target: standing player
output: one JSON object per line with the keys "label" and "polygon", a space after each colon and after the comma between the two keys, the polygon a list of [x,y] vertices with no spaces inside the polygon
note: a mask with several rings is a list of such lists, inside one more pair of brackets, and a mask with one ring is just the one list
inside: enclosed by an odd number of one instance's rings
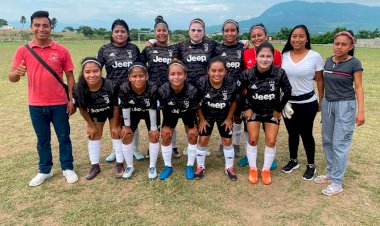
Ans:
{"label": "standing player", "polygon": [[[268,40],[269,36],[265,26],[261,23],[253,25],[250,29],[249,36],[251,41],[253,45],[253,47],[245,51],[244,52],[243,57],[244,65],[245,69],[251,68],[255,66],[256,64],[256,48]],[[282,58],[281,53],[279,50],[275,49],[274,51],[274,55],[273,64],[279,67],[281,67],[282,62]],[[248,160],[246,156],[243,157],[243,158],[239,160],[238,164],[241,166],[245,166],[248,164]],[[276,160],[273,160],[272,167],[271,165],[271,170],[277,169],[277,165]],[[247,138],[247,134],[246,132],[246,136]],[[246,126],[245,129],[246,131]]]}
{"label": "standing player", "polygon": [[122,177],[126,179],[130,178],[134,172],[133,161],[133,146],[132,141],[140,120],[144,120],[148,129],[149,141],[150,165],[148,171],[148,179],[155,179],[157,176],[156,164],[159,151],[159,132],[158,128],[159,122],[159,113],[157,110],[157,101],[156,97],[157,87],[155,84],[148,82],[148,75],[147,70],[144,64],[139,62],[134,62],[128,70],[128,80],[121,85],[119,95],[121,102],[122,112],[124,121],[124,125],[122,129],[121,134],[123,140],[122,151],[127,164],[125,171]]}
{"label": "standing player", "polygon": [[[243,60],[244,44],[238,42],[239,26],[237,22],[230,19],[225,21],[222,28],[222,32],[224,37],[223,43],[217,46],[215,50],[216,56],[219,56],[225,60],[227,68],[227,77],[230,77],[235,82],[239,85],[240,83],[239,79],[244,68],[243,65]],[[241,157],[240,146],[240,137],[242,129],[241,109],[237,108],[235,112],[233,117],[234,121],[233,126],[233,135],[232,135],[234,151],[236,157]],[[223,156],[224,152],[222,143],[217,153],[217,156]]]}
{"label": "standing player", "polygon": [[[99,61],[105,68],[107,73],[106,77],[112,81],[115,85],[115,92],[117,92],[120,86],[127,78],[128,74],[128,70],[132,63],[137,61],[141,61],[140,56],[140,51],[138,47],[130,42],[129,32],[129,28],[127,24],[124,20],[118,19],[113,22],[111,29],[112,33],[111,38],[111,42],[102,46],[99,50],[97,57]],[[123,154],[120,152],[116,152],[114,147],[121,144],[116,144],[116,140],[113,140],[113,146],[112,153],[105,160],[109,162],[113,162],[116,158],[116,162],[118,163],[123,162]],[[135,144],[134,152],[136,159],[141,160],[145,157],[137,150],[138,140],[138,133],[136,131],[134,144]],[[116,164],[117,171],[121,171],[121,164]]]}
{"label": "standing player", "polygon": [[[25,46],[18,48],[12,61],[11,70],[8,75],[11,82],[18,82],[27,72],[28,82],[28,99],[29,111],[33,127],[37,137],[37,148],[39,159],[39,173],[30,181],[29,186],[37,186],[43,183],[47,179],[53,176],[52,168],[53,164],[51,145],[51,130],[50,124],[52,123],[58,139],[59,145],[59,152],[61,167],[68,183],[74,183],[78,180],[78,176],[73,170],[73,163],[72,146],[70,138],[70,133],[69,116],[75,112],[75,108],[72,102],[68,100],[67,95],[71,101],[72,95],[72,88],[75,82],[73,74],[74,65],[73,65],[70,54],[66,48],[53,41],[50,36],[52,29],[51,22],[48,11],[37,11],[31,15],[31,31],[34,35],[34,39],[27,45],[35,51],[38,56],[50,66],[51,66],[58,77],[56,78],[37,60]],[[60,84],[57,79],[63,80],[63,72],[65,72],[68,89],[66,94],[62,83]]]}
{"label": "standing player", "polygon": [[[247,145],[247,155],[250,168],[249,179],[250,183],[255,184],[258,182],[258,174],[256,165],[257,151],[257,146],[259,138],[260,126],[261,122],[265,127],[265,148],[263,169],[261,175],[263,184],[269,185],[272,181],[270,173],[270,168],[276,153],[276,139],[279,128],[281,113],[291,94],[291,86],[287,78],[284,70],[272,64],[274,55],[274,48],[270,43],[265,42],[256,48],[257,65],[243,72],[241,80],[242,91],[242,97],[244,116],[247,121],[247,127],[249,139]],[[283,92],[283,96],[281,98],[281,92]]]}
{"label": "standing player", "polygon": [[[118,103],[118,96],[115,92],[113,83],[110,80],[102,78],[102,67],[95,57],[86,57],[82,62],[82,70],[75,88],[75,102],[79,108],[80,112],[87,124],[88,147],[89,157],[92,165],[86,177],[87,180],[92,180],[101,171],[99,163],[101,147],[101,139],[105,122],[108,118],[111,130],[111,135],[113,140],[119,140],[116,143],[120,145],[115,147],[115,149],[121,151],[121,146],[119,134],[121,129],[118,123],[120,115]],[[121,178],[123,172],[116,172],[116,178]]]}
{"label": "standing player", "polygon": [[324,73],[325,95],[321,105],[322,117],[322,136],[323,148],[327,164],[327,171],[326,175],[318,176],[314,181],[319,184],[329,184],[326,189],[321,190],[323,194],[328,196],[335,195],[343,191],[342,182],[347,166],[348,153],[352,142],[352,138],[355,126],[360,126],[365,123],[364,108],[364,95],[362,83],[363,69],[360,61],[354,57],[354,47],[355,39],[351,31],[343,31],[336,34],[334,38],[333,51],[334,55],[326,60],[324,68]]}
{"label": "standing player", "polygon": [[[292,93],[289,102],[294,112],[290,119],[283,113],[285,123],[288,133],[288,140],[290,159],[287,165],[282,168],[282,172],[286,173],[290,173],[299,167],[297,158],[298,154],[299,139],[301,136],[306,154],[308,163],[302,179],[308,180],[312,180],[316,171],[314,162],[315,154],[315,143],[313,135],[313,127],[315,117],[320,108],[319,105],[323,97],[323,78],[322,74],[323,68],[323,61],[321,55],[311,49],[309,32],[305,25],[298,25],[293,28],[290,34],[282,52],[283,56],[282,68],[286,71],[288,78],[292,86]],[[317,81],[318,95],[319,103],[317,100],[317,96],[314,91],[314,81]]]}
{"label": "standing player", "polygon": [[[168,46],[169,29],[168,24],[164,21],[162,16],[158,16],[155,20],[154,31],[156,42],[148,47],[145,47],[141,54],[142,62],[146,63],[148,69],[149,81],[159,87],[163,84],[168,81],[168,65],[172,60],[174,58],[178,58],[177,53],[177,49],[173,46]],[[173,133],[172,144],[173,150],[172,150],[174,158],[179,158],[180,154],[176,145],[176,129]]]}
{"label": "standing player", "polygon": [[158,99],[160,103],[160,108],[162,109],[163,117],[161,136],[161,148],[165,166],[160,175],[160,180],[165,180],[172,174],[173,170],[171,162],[172,150],[171,141],[174,129],[178,123],[178,119],[181,118],[184,124],[188,140],[188,144],[187,149],[189,150],[188,159],[186,170],[186,178],[190,180],[194,179],[194,172],[193,167],[196,156],[196,146],[198,134],[196,123],[196,112],[198,108],[199,98],[197,88],[186,82],[187,76],[187,70],[185,65],[181,62],[177,60],[173,60],[169,65],[168,74],[168,82],[161,86],[158,91]]}
{"label": "standing player", "polygon": [[199,119],[199,138],[197,150],[197,168],[194,175],[196,179],[201,179],[204,177],[206,152],[207,148],[214,125],[216,122],[219,132],[219,133],[222,138],[224,157],[225,155],[225,172],[231,180],[235,181],[237,177],[233,169],[234,155],[234,150],[232,144],[233,113],[235,112],[237,104],[238,95],[238,91],[236,83],[233,78],[227,76],[227,66],[222,57],[215,57],[209,61],[208,74],[202,77],[198,80],[197,85],[199,91],[199,95],[201,99],[200,108],[197,112]]}

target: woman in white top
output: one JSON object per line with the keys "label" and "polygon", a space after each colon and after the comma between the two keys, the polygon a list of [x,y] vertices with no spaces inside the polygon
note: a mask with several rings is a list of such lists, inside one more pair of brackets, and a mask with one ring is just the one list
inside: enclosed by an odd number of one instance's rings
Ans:
{"label": "woman in white top", "polygon": [[[311,49],[309,32],[305,25],[297,25],[292,30],[282,52],[282,68],[285,70],[292,87],[292,95],[288,101],[294,112],[292,116],[284,112],[284,119],[289,136],[288,140],[290,156],[290,160],[287,165],[282,168],[282,172],[289,173],[295,169],[299,168],[297,157],[298,153],[299,137],[303,138],[302,139],[308,162],[303,178],[306,180],[312,180],[316,171],[314,163],[315,151],[315,143],[313,135],[313,125],[316,114],[320,109],[320,104],[323,97],[323,92],[324,88],[323,81],[323,69],[324,65],[321,55]],[[314,81],[317,81],[318,97],[314,90]]]}

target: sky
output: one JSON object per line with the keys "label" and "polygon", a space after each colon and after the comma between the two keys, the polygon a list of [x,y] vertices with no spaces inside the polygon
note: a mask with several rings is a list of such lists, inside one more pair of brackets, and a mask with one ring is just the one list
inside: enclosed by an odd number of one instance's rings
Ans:
{"label": "sky", "polygon": [[[74,25],[85,25],[94,26],[95,23],[104,25],[103,27],[109,30],[113,21],[119,18],[125,20],[131,28],[152,28],[154,24],[154,20],[157,15],[162,15],[169,25],[170,30],[179,29],[187,29],[189,22],[193,19],[198,17],[203,19],[207,26],[222,24],[227,19],[234,19],[239,21],[257,17],[267,9],[276,4],[291,0],[241,0],[237,1],[227,0],[220,1],[214,0],[167,0],[163,1],[151,0],[135,0],[133,1],[123,0],[33,0],[31,4],[30,0],[17,0],[13,1],[9,1],[0,8],[0,18],[17,24],[10,24],[15,27],[21,26],[18,22],[23,15],[27,18],[27,24],[30,24],[30,16],[34,11],[41,10],[47,10],[50,14],[50,18],[56,17],[58,24]],[[380,0],[329,0],[329,2],[340,3],[357,3],[369,6],[380,6]],[[326,0],[303,0],[309,2],[326,2]]]}

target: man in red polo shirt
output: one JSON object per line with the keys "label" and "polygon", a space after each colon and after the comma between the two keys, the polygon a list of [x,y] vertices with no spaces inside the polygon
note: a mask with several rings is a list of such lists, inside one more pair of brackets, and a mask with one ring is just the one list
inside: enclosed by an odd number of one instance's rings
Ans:
{"label": "man in red polo shirt", "polygon": [[[64,175],[68,183],[75,183],[79,178],[73,170],[73,163],[72,146],[70,136],[69,116],[75,112],[75,109],[72,102],[67,100],[67,96],[63,87],[53,75],[28,51],[26,47],[22,46],[17,49],[11,65],[11,70],[8,75],[11,82],[18,82],[27,72],[28,82],[28,102],[30,115],[33,127],[37,136],[37,149],[39,157],[39,173],[30,181],[29,186],[37,186],[43,183],[47,179],[53,176],[52,167],[53,164],[51,146],[51,138],[50,123],[53,124],[59,143],[59,151],[61,166]],[[53,41],[50,37],[52,29],[48,11],[37,11],[31,15],[31,30],[34,35],[34,39],[28,44],[57,74],[63,82],[63,72],[65,72],[66,76],[70,101],[72,96],[72,88],[75,82],[73,74],[74,66],[70,55],[67,49]]]}

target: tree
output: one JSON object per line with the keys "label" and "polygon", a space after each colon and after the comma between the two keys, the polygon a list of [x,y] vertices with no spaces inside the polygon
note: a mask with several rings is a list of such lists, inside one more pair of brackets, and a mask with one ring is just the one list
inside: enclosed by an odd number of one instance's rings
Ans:
{"label": "tree", "polygon": [[82,33],[85,37],[92,37],[94,33],[94,30],[89,26],[80,26],[77,30],[78,33]]}
{"label": "tree", "polygon": [[74,28],[70,26],[66,26],[65,28],[64,26],[64,30],[65,30],[69,32],[73,32],[76,30]]}
{"label": "tree", "polygon": [[24,29],[24,25],[26,24],[26,20],[25,16],[22,16],[20,20],[20,22],[22,25],[22,29]]}
{"label": "tree", "polygon": [[6,20],[2,19],[0,19],[0,27],[8,25],[8,22]]}
{"label": "tree", "polygon": [[56,26],[58,22],[56,18],[52,18],[51,21],[51,26],[53,30]]}
{"label": "tree", "polygon": [[292,29],[287,27],[282,27],[279,32],[278,31],[275,35],[275,38],[281,40],[287,40],[290,34]]}

